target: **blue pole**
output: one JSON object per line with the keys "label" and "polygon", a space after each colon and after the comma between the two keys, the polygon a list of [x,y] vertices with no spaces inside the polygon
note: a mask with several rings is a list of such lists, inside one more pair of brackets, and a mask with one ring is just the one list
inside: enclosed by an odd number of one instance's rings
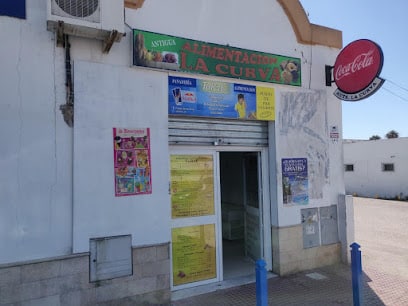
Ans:
{"label": "blue pole", "polygon": [[266,264],[264,260],[260,259],[256,261],[256,306],[267,306],[268,304],[267,283],[267,277]]}
{"label": "blue pole", "polygon": [[362,269],[361,256],[360,245],[354,242],[354,243],[350,245],[351,249],[351,261],[352,277],[353,299],[353,304],[354,306],[358,306],[362,305]]}

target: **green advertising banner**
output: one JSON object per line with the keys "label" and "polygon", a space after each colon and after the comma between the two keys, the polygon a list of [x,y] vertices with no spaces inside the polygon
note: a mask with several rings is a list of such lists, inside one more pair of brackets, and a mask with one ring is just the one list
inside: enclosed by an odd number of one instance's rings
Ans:
{"label": "green advertising banner", "polygon": [[242,79],[297,86],[301,86],[301,66],[300,59],[296,58],[254,51],[177,37],[133,29],[133,64],[139,66],[161,69],[173,70],[177,71]]}

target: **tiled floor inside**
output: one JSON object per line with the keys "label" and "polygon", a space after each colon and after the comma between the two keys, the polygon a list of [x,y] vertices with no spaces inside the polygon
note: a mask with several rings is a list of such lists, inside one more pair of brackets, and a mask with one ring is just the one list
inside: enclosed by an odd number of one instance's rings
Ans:
{"label": "tiled floor inside", "polygon": [[255,280],[255,264],[253,260],[245,256],[245,247],[244,240],[229,240],[223,239],[223,264],[224,280],[227,280],[238,277],[253,275]]}

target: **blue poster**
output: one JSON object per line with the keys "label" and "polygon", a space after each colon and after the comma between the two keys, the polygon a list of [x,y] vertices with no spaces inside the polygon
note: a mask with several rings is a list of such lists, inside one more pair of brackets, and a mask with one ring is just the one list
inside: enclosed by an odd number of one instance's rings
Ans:
{"label": "blue poster", "polygon": [[6,16],[15,17],[22,19],[26,19],[26,5],[25,0],[0,0],[0,15]]}
{"label": "blue poster", "polygon": [[[175,77],[169,76],[169,89],[168,98],[169,114],[174,115],[180,115],[206,117],[238,119],[247,120],[257,120],[256,113],[257,107],[256,101],[257,97],[256,93],[257,89],[256,86],[222,82],[218,81],[180,77]],[[266,120],[259,118],[258,120]]]}
{"label": "blue poster", "polygon": [[307,158],[290,158],[288,159],[282,159],[282,171],[283,205],[307,205],[309,200],[308,191],[308,173]]}

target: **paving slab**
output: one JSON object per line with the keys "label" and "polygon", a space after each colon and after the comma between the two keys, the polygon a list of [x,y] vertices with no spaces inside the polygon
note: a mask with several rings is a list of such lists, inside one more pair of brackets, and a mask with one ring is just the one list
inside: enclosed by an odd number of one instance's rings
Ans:
{"label": "paving slab", "polygon": [[[360,198],[354,198],[356,241],[361,245],[363,272],[363,305],[377,306],[390,305],[400,306],[408,305],[408,254],[407,250],[408,232],[408,202],[399,202]],[[343,264],[338,264],[282,277],[273,277],[268,280],[268,305],[303,305],[308,306],[353,305],[351,278],[351,271],[350,266]],[[177,300],[172,302],[171,306],[179,306],[192,305],[196,306],[221,305],[256,305],[256,289],[255,282],[243,285],[227,288],[222,288],[209,293],[202,293],[198,295]]]}

